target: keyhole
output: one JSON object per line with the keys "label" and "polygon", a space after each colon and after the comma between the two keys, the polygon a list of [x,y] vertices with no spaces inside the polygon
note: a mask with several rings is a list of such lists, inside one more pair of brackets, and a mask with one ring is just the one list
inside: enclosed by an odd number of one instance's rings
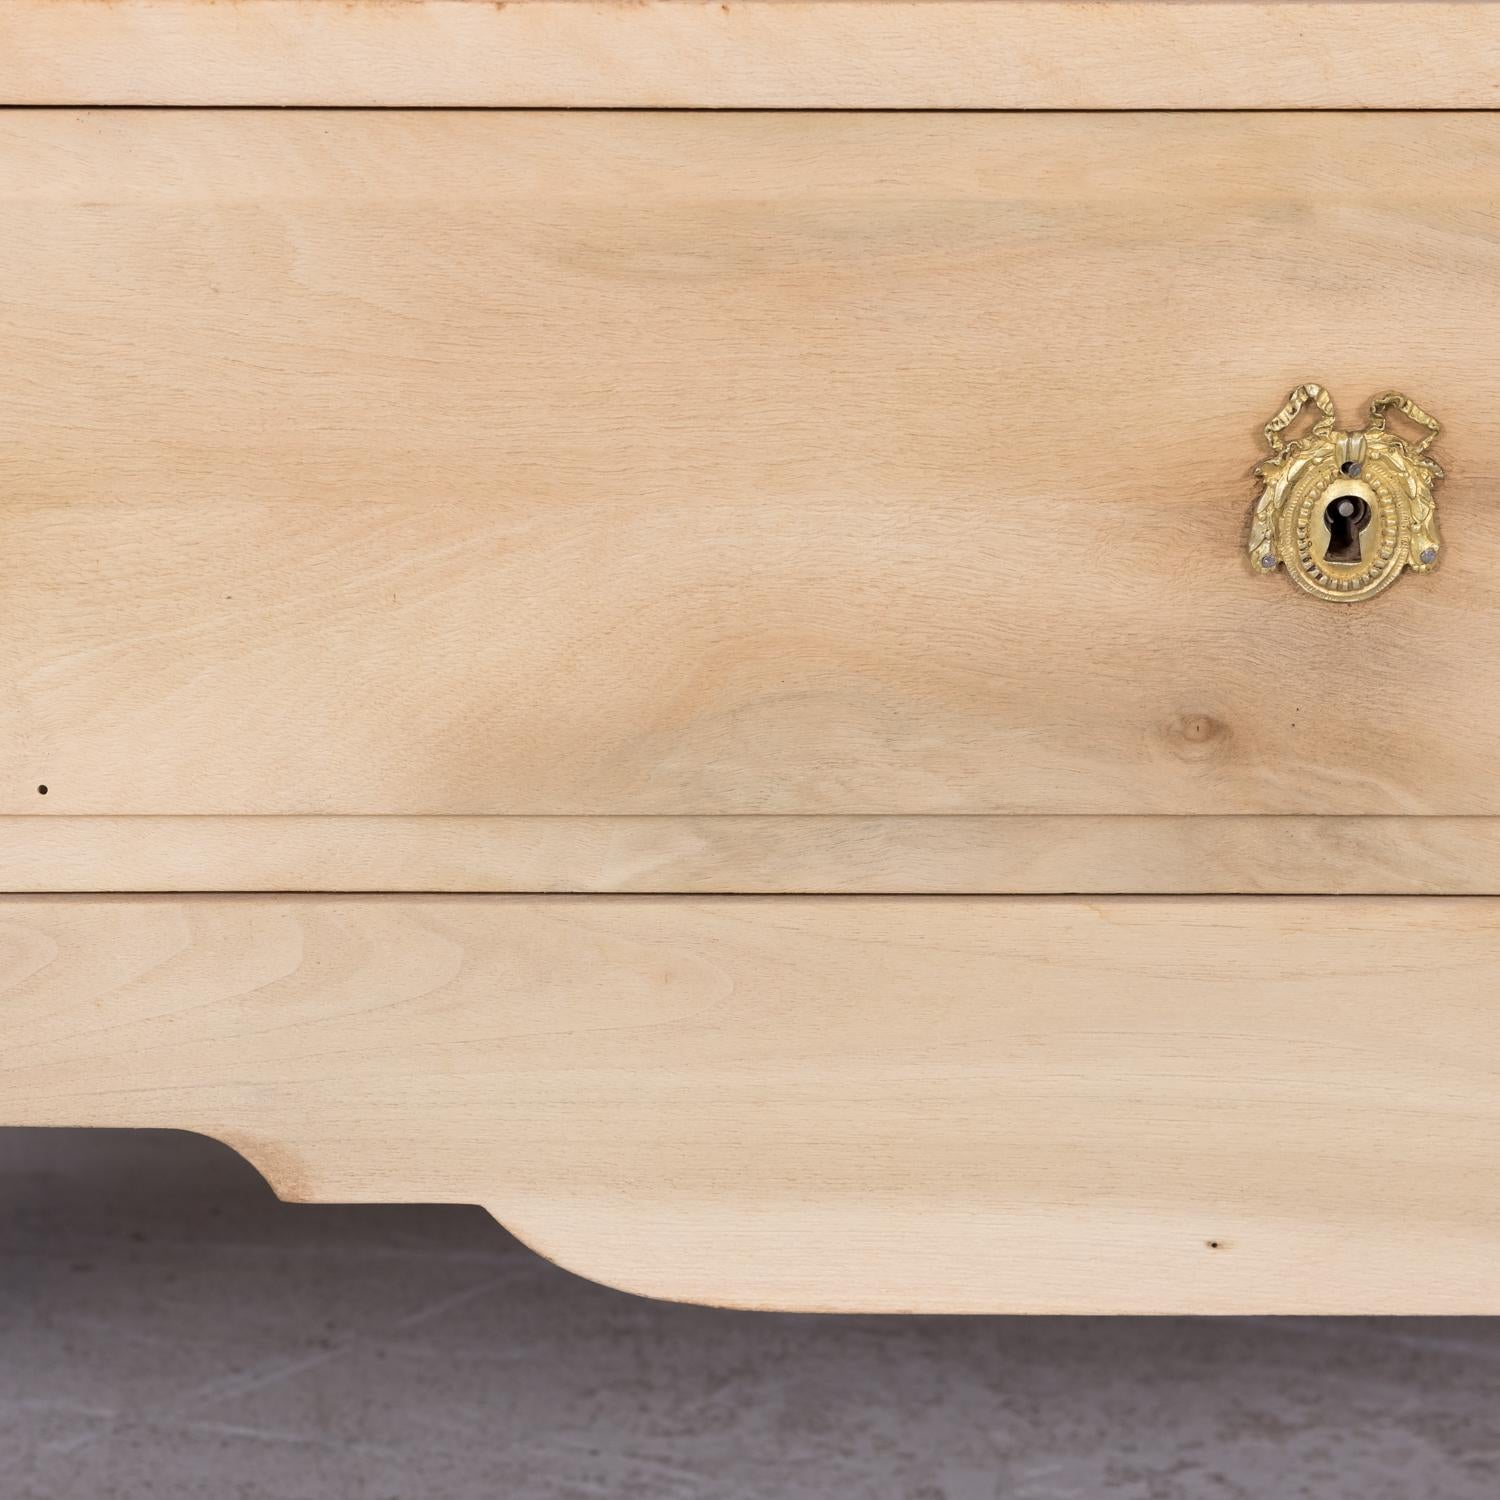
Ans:
{"label": "keyhole", "polygon": [[1362,533],[1370,522],[1371,512],[1367,501],[1357,496],[1345,495],[1333,499],[1325,509],[1324,521],[1329,534],[1329,543],[1325,554],[1328,561],[1338,563],[1359,563],[1362,559]]}

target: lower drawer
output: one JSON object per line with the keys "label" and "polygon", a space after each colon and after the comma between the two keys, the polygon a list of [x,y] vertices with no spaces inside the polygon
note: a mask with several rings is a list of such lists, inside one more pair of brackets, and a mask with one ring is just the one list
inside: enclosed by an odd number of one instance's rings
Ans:
{"label": "lower drawer", "polygon": [[1490,899],[454,896],[15,897],[0,901],[0,1049],[5,1124],[174,1126],[222,1137],[289,1199],[478,1201],[538,1249],[589,1277],[655,1296],[754,1307],[991,1312],[1500,1312],[1500,1095],[1499,902]]}

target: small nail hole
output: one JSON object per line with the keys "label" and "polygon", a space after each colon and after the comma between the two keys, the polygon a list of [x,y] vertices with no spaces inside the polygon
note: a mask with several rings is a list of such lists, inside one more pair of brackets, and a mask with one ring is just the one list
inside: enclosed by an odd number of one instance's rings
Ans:
{"label": "small nail hole", "polygon": [[42,784],[37,787],[38,794],[44,796],[48,794],[48,785]]}

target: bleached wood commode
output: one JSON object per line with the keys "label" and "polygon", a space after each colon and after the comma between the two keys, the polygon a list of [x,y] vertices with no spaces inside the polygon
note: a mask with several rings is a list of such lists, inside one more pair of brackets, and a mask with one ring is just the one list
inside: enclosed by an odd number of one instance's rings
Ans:
{"label": "bleached wood commode", "polygon": [[994,1310],[1500,1312],[1500,114],[1500,7],[1489,3],[990,0],[591,4],[578,0],[8,0],[0,20],[0,888],[0,1120],[15,1125],[181,1126],[230,1142],[288,1199],[475,1201],[567,1267],[651,1295],[769,1308]]}

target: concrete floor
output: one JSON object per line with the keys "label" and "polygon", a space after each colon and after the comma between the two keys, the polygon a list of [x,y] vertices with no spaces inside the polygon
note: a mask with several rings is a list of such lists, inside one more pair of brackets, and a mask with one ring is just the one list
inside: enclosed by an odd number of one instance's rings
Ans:
{"label": "concrete floor", "polygon": [[1335,1500],[1496,1500],[1500,1495],[1500,1320],[1188,1320],[848,1318],[740,1314],[651,1303],[592,1286],[535,1258],[478,1211],[461,1208],[341,1208],[281,1206],[243,1162],[215,1143],[171,1133],[0,1131],[0,1500],[470,1500],[646,1500],[1093,1500]]}

